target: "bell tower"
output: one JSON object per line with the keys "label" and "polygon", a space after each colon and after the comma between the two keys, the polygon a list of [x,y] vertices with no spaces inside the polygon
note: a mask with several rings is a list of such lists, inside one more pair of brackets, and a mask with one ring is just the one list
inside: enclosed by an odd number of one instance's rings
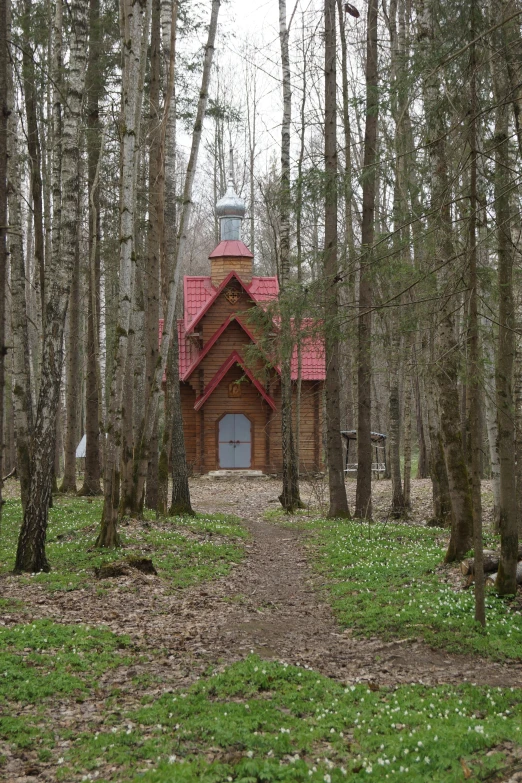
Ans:
{"label": "bell tower", "polygon": [[211,266],[211,278],[213,286],[218,286],[227,276],[231,271],[235,271],[246,285],[251,282],[253,273],[253,255],[241,239],[241,228],[245,213],[245,202],[236,194],[234,186],[233,159],[233,152],[230,148],[228,183],[226,194],[216,203],[216,213],[220,226],[220,243],[210,256]]}

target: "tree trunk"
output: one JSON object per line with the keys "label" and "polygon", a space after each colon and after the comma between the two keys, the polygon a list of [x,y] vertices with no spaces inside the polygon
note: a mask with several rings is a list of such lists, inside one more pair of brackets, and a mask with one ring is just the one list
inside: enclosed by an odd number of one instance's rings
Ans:
{"label": "tree trunk", "polygon": [[290,210],[291,204],[290,181],[290,141],[292,100],[287,18],[286,0],[279,0],[279,36],[282,68],[283,112],[281,131],[281,161],[279,233],[280,275],[280,290],[281,316],[280,320],[281,386],[281,431],[283,472],[282,479],[283,487],[279,500],[286,512],[293,513],[301,504],[299,490],[298,468],[293,425],[292,358],[294,342],[290,304],[288,293],[290,278]]}
{"label": "tree trunk", "polygon": [[411,509],[411,471],[412,441],[411,437],[412,431],[412,379],[409,373],[406,373],[404,381],[404,484],[403,488],[404,508],[408,510]]}
{"label": "tree trunk", "polygon": [[498,265],[499,325],[496,374],[496,401],[498,420],[498,448],[500,467],[500,516],[501,556],[496,586],[500,595],[516,594],[516,569],[518,545],[516,490],[514,405],[513,390],[513,373],[515,354],[515,318],[513,292],[513,271],[514,257],[511,236],[509,136],[508,115],[506,100],[508,89],[503,70],[499,69],[494,80],[496,102],[495,147],[495,213]]}
{"label": "tree trunk", "polygon": [[397,518],[404,514],[405,502],[402,484],[400,457],[400,405],[399,382],[399,369],[401,342],[399,331],[399,325],[396,318],[392,318],[392,337],[390,349],[389,368],[390,375],[388,444],[392,491],[392,515]]}
{"label": "tree trunk", "polygon": [[104,504],[100,531],[96,543],[97,547],[113,547],[119,545],[117,526],[120,495],[120,479],[121,463],[124,385],[132,310],[134,271],[136,261],[135,248],[135,219],[138,154],[137,139],[140,130],[141,112],[141,95],[139,90],[142,68],[143,47],[148,9],[138,1],[123,0],[123,48],[121,158],[120,241],[119,301],[111,385],[110,389],[106,448],[104,471]]}
{"label": "tree trunk", "polygon": [[35,54],[31,45],[32,28],[33,24],[31,0],[24,0],[24,11],[22,19],[23,39],[23,50],[22,65],[26,116],[27,120],[27,140],[30,168],[30,187],[33,211],[34,241],[34,255],[38,278],[38,284],[40,296],[40,309],[43,318],[45,310],[45,277],[44,254],[43,211],[41,165],[41,150],[37,118],[38,98],[36,91]]}
{"label": "tree trunk", "polygon": [[337,118],[336,95],[336,0],[325,0],[324,10],[325,16],[325,206],[324,263],[325,341],[326,379],[325,378],[326,450],[329,485],[329,518],[350,518],[345,485],[340,413],[339,342],[339,313],[337,235],[337,148],[336,125]]}
{"label": "tree trunk", "polygon": [[[161,4],[161,19],[165,81],[164,115],[160,140],[160,156],[164,161],[164,165],[158,168],[157,209],[158,229],[161,275],[161,296],[163,313],[168,311],[169,282],[175,271],[173,267],[176,260],[177,228],[177,195],[176,180],[177,166],[176,87],[174,75],[175,70],[178,4],[176,0]],[[172,385],[174,378],[172,363],[174,359],[171,346],[167,357],[166,370],[166,383],[163,399],[164,430],[161,445],[157,429],[159,417],[159,407],[156,416],[155,435],[152,439],[151,448],[156,448],[157,452],[150,461],[156,463],[157,489],[156,507],[159,514],[167,515],[169,504],[169,470],[172,459],[172,435],[173,421],[172,398]],[[174,326],[177,336],[177,322]],[[179,384],[179,376],[174,381]],[[149,475],[152,468],[149,463]],[[214,175],[214,188],[216,180]]]}
{"label": "tree trunk", "polygon": [[9,74],[9,163],[8,173],[9,205],[9,221],[10,231],[9,240],[11,295],[12,355],[12,387],[16,442],[17,470],[20,486],[22,509],[26,507],[30,489],[30,456],[33,421],[33,408],[31,390],[31,366],[29,350],[28,319],[26,293],[26,272],[24,255],[20,187],[21,183],[19,157],[17,146],[18,132],[17,113],[14,109],[13,74]]}
{"label": "tree trunk", "polygon": [[452,512],[449,485],[440,428],[440,422],[433,385],[428,378],[427,389],[427,403],[428,425],[431,444],[430,455],[430,473],[432,482],[433,498],[433,524],[443,527],[450,527],[452,523]]}
{"label": "tree trunk", "polygon": [[372,368],[371,363],[372,299],[372,266],[374,234],[374,220],[376,193],[376,171],[378,108],[379,104],[378,87],[377,30],[378,22],[378,0],[369,0],[367,24],[365,134],[364,143],[362,225],[361,230],[361,266],[359,288],[358,347],[358,409],[357,448],[358,460],[355,516],[359,518],[372,518],[371,478],[372,458],[371,431],[371,410]]}
{"label": "tree trunk", "polygon": [[63,116],[61,190],[61,251],[59,255],[53,254],[49,268],[49,294],[46,306],[41,378],[31,454],[31,487],[18,542],[15,566],[15,572],[36,572],[49,570],[45,549],[45,543],[56,435],[56,426],[63,359],[63,336],[75,256],[77,231],[76,208],[79,189],[78,167],[80,140],[79,127],[84,85],[87,33],[87,9],[84,3],[74,0],[70,6],[73,30],[68,71],[67,99]]}
{"label": "tree trunk", "polygon": [[469,235],[469,286],[470,290],[469,311],[469,433],[471,456],[471,475],[473,510],[473,534],[475,579],[475,620],[485,627],[484,564],[482,527],[481,482],[481,452],[480,401],[481,384],[478,310],[477,243],[476,239],[477,221],[477,117],[476,52],[474,40],[475,36],[476,0],[472,0],[470,12],[471,16],[470,37],[472,42],[470,48],[470,108],[469,133],[470,161],[470,213],[468,229]]}
{"label": "tree trunk", "polygon": [[[159,352],[158,331],[159,327],[160,267],[160,224],[159,220],[160,198],[158,191],[159,181],[161,138],[161,131],[159,101],[160,97],[160,53],[161,35],[160,0],[153,0],[152,10],[150,83],[149,94],[150,105],[149,112],[149,153],[148,252],[146,287],[145,333],[146,347],[145,376],[145,389],[151,388]],[[157,415],[156,413],[149,451],[150,455],[147,478],[147,493],[146,504],[148,508],[156,509],[158,498],[158,452]]]}
{"label": "tree trunk", "polygon": [[[5,344],[5,311],[6,289],[6,273],[8,262],[7,239],[7,190],[8,168],[8,152],[7,135],[9,110],[8,101],[8,50],[7,33],[9,20],[8,13],[8,0],[0,0],[0,445],[3,445],[4,397],[5,375],[5,358],[7,350]],[[1,520],[2,499],[3,449],[0,447],[0,518]]]}
{"label": "tree trunk", "polygon": [[[75,253],[68,311],[69,316],[66,359],[66,420],[64,474],[60,488],[60,492],[67,493],[76,493],[76,449],[78,441],[78,426],[80,383],[80,354],[79,350],[80,304],[80,243],[79,230],[77,231]],[[79,202],[79,195],[78,193],[77,206],[77,223],[78,229],[80,225]]]}
{"label": "tree trunk", "polygon": [[84,479],[79,495],[95,496],[101,494],[100,433],[101,390],[99,361],[100,265],[100,246],[101,236],[99,171],[102,143],[102,132],[99,117],[99,104],[103,90],[100,58],[102,54],[100,19],[100,0],[90,0],[89,43],[89,55],[86,78],[87,110],[87,129],[86,134],[89,201],[89,258],[87,320],[87,347],[85,393],[85,415],[86,449]]}
{"label": "tree trunk", "polygon": [[183,432],[183,422],[181,414],[181,405],[178,360],[179,352],[177,329],[173,329],[172,339],[172,353],[170,369],[173,381],[171,386],[173,398],[171,406],[173,419],[172,424],[172,446],[169,450],[172,454],[172,481],[173,479],[171,502],[168,515],[193,515],[188,482],[188,470]]}
{"label": "tree trunk", "polygon": [[[208,91],[220,5],[221,0],[213,0],[204,59],[198,103],[192,136],[192,142],[183,192],[183,208],[181,214],[174,257],[171,263],[162,266],[169,269],[169,280],[167,302],[159,360],[156,365],[152,386],[148,389],[143,432],[138,444],[139,463],[135,467],[136,483],[135,492],[137,497],[142,497],[144,489],[148,462],[148,450],[157,413],[162,379],[166,368],[169,349],[177,326],[174,319],[182,258],[187,242],[187,233],[193,206],[192,193],[203,126],[203,120],[208,99]],[[169,117],[169,100],[165,108],[165,117]],[[171,58],[171,73],[173,78],[174,66]],[[180,432],[178,443],[185,437]],[[171,86],[173,80],[168,79]]]}
{"label": "tree trunk", "polygon": [[491,480],[493,496],[493,527],[496,533],[500,532],[500,467],[498,447],[498,427],[496,403],[495,368],[495,359],[494,350],[492,344],[487,344],[484,372],[485,411],[491,470]]}
{"label": "tree trunk", "polygon": [[438,352],[436,359],[436,377],[439,393],[440,423],[452,510],[452,525],[450,541],[446,555],[446,563],[461,558],[472,546],[473,515],[471,489],[461,433],[458,386],[459,364],[458,346],[455,334],[455,296],[451,294],[450,262],[453,255],[451,210],[448,196],[449,184],[446,139],[446,117],[445,105],[440,95],[439,71],[433,68],[438,42],[435,37],[436,20],[431,2],[419,3],[418,15],[419,37],[427,51],[426,75],[423,82],[423,88],[427,130],[430,140],[429,151],[432,187],[432,200],[431,223],[438,259],[441,263],[438,275],[438,286],[441,299],[439,318],[437,326]]}

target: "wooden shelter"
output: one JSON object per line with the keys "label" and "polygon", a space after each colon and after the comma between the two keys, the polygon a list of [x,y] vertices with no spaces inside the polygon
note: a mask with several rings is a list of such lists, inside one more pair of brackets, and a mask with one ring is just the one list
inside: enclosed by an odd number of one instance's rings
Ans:
{"label": "wooden shelter", "polygon": [[[386,434],[375,432],[371,432],[370,437],[373,451],[372,472],[378,476],[386,473],[387,468],[386,459]],[[346,445],[345,473],[357,473],[358,463],[350,461],[351,452],[350,445],[353,440],[356,448],[351,450],[356,458],[357,430],[351,430],[349,431],[340,431]]]}
{"label": "wooden shelter", "polygon": [[[240,239],[241,224],[245,213],[245,203],[235,194],[231,174],[227,194],[217,204],[216,211],[220,221],[221,241],[210,256],[210,274],[206,276],[185,276],[184,281],[184,317],[178,321],[180,385],[187,459],[194,473],[204,473],[216,470],[259,470],[266,473],[279,473],[282,469],[280,372],[260,359],[254,369],[246,360],[248,346],[256,343],[256,331],[247,318],[249,308],[264,306],[279,295],[277,277],[261,277],[254,275],[253,254]],[[324,347],[320,338],[305,337],[302,344],[300,447],[300,468],[303,473],[313,473],[323,469],[322,428],[323,385],[325,374]],[[297,350],[293,351],[292,378],[297,380]]]}

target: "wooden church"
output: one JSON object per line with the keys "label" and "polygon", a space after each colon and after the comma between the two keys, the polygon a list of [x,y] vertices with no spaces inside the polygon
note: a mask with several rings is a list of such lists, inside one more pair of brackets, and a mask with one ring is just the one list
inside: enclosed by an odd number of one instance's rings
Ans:
{"label": "wooden church", "polygon": [[[260,362],[255,372],[245,359],[247,347],[256,341],[256,329],[249,322],[247,315],[250,308],[264,305],[278,296],[278,281],[276,277],[259,277],[254,275],[253,254],[241,240],[241,228],[246,206],[235,192],[231,171],[226,194],[215,206],[220,225],[220,242],[210,256],[210,274],[206,276],[184,276],[184,317],[178,321],[180,385],[187,459],[194,474],[219,470],[254,470],[266,473],[280,473],[282,469],[280,376],[277,368],[268,369]],[[320,338],[310,337],[303,340],[301,351],[300,466],[303,476],[323,469],[322,423],[323,389],[325,374],[324,348]],[[297,381],[297,350],[293,349],[292,378]]]}

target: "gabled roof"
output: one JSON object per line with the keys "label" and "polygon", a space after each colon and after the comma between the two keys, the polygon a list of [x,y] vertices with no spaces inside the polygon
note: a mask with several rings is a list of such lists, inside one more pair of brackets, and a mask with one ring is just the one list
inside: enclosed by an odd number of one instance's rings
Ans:
{"label": "gabled roof", "polygon": [[257,341],[252,333],[239,318],[232,313],[224,322],[220,328],[215,332],[205,345],[202,350],[185,370],[182,376],[180,372],[181,380],[187,380],[197,367],[202,360],[225,331],[232,323],[237,323],[253,343]]}
{"label": "gabled roof", "polygon": [[219,287],[215,288],[212,284],[210,275],[206,277],[200,276],[196,277],[184,276],[184,320],[186,333],[192,331],[200,320],[233,277],[237,279],[242,287],[254,302],[268,301],[277,297],[279,292],[277,277],[253,277],[251,283],[246,285],[235,271],[231,271]]}
{"label": "gabled roof", "polygon": [[202,395],[197,398],[194,405],[194,410],[199,410],[204,404],[215,390],[228,371],[236,364],[240,365],[244,372],[259,392],[263,398],[270,406],[274,410],[276,410],[276,405],[274,401],[249,369],[240,355],[237,351],[233,351],[228,358],[219,369],[206,387]]}
{"label": "gabled roof", "polygon": [[254,258],[253,254],[241,240],[222,240],[210,255],[209,259],[225,257],[237,257]]}
{"label": "gabled roof", "polygon": [[233,269],[222,282],[216,290],[215,288],[212,297],[208,299],[200,310],[190,323],[189,328],[186,330],[192,332],[203,316],[210,308],[214,302],[225,289],[233,278],[238,282],[248,296],[249,295],[252,299],[247,286]]}

